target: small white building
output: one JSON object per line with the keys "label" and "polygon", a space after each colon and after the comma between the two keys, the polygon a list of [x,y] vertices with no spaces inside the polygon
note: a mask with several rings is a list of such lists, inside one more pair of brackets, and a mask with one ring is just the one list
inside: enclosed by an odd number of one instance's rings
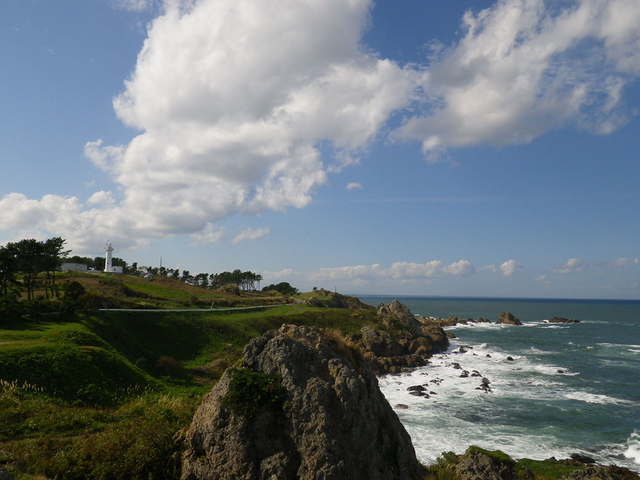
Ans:
{"label": "small white building", "polygon": [[62,263],[61,267],[61,271],[65,272],[66,271],[71,271],[86,272],[88,271],[88,267],[86,264],[76,263]]}

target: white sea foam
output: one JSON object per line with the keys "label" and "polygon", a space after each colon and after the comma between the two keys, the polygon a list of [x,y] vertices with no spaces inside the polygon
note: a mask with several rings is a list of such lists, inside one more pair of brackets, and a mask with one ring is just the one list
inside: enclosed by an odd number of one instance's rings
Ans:
{"label": "white sea foam", "polygon": [[617,348],[636,348],[640,349],[640,345],[628,344],[608,343],[597,343],[597,345],[602,347]]}
{"label": "white sea foam", "polygon": [[640,436],[636,430],[631,435],[627,441],[627,449],[624,453],[624,456],[629,459],[632,459],[636,464],[640,464]]}
{"label": "white sea foam", "polygon": [[576,391],[578,392],[574,392],[566,393],[565,397],[569,399],[580,401],[593,404],[615,404],[619,405],[628,404],[631,402],[624,400],[611,397],[604,395],[597,394],[593,394],[586,392]]}

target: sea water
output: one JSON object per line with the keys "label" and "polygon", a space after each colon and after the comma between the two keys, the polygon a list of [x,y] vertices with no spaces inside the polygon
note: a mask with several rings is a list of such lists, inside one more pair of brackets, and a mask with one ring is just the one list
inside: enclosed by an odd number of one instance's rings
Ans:
{"label": "sea water", "polygon": [[[469,445],[501,450],[515,458],[545,459],[550,457],[567,458],[573,453],[587,455],[602,464],[613,464],[640,471],[640,301],[606,301],[399,297],[400,301],[409,307],[413,314],[436,317],[487,318],[494,323],[463,325],[444,329],[456,336],[448,350],[431,358],[429,365],[405,374],[384,376],[379,379],[381,389],[411,436],[419,459],[426,464],[432,464],[442,452],[463,453]],[[512,313],[523,322],[523,326],[495,325],[501,311]],[[556,316],[579,319],[580,323],[552,324],[545,321]],[[416,385],[425,386],[429,398],[413,396],[407,388]],[[364,297],[360,299],[375,306],[382,302],[389,303],[394,297]],[[489,381],[490,392],[480,389],[484,377]],[[468,377],[460,377],[466,370]]]}

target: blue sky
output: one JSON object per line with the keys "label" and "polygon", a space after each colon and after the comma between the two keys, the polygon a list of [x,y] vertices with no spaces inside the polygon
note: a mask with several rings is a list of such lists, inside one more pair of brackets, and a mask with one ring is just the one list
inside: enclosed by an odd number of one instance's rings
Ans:
{"label": "blue sky", "polygon": [[640,164],[638,160],[640,91],[640,4],[635,0],[523,0],[438,2],[423,0],[165,0],[69,0],[64,2],[8,0],[0,17],[0,150],[0,242],[62,235],[77,255],[99,256],[110,239],[117,255],[131,263],[186,269],[193,273],[240,269],[261,272],[267,282],[288,281],[302,290],[322,287],[347,293],[640,299]]}

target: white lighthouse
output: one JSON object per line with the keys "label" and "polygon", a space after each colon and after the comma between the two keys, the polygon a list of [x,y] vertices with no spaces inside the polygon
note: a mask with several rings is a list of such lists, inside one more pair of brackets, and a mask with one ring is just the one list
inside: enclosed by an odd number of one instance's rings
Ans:
{"label": "white lighthouse", "polygon": [[108,240],[106,246],[105,250],[106,254],[105,255],[105,265],[104,272],[113,272],[112,257],[112,253],[114,249],[112,245]]}

